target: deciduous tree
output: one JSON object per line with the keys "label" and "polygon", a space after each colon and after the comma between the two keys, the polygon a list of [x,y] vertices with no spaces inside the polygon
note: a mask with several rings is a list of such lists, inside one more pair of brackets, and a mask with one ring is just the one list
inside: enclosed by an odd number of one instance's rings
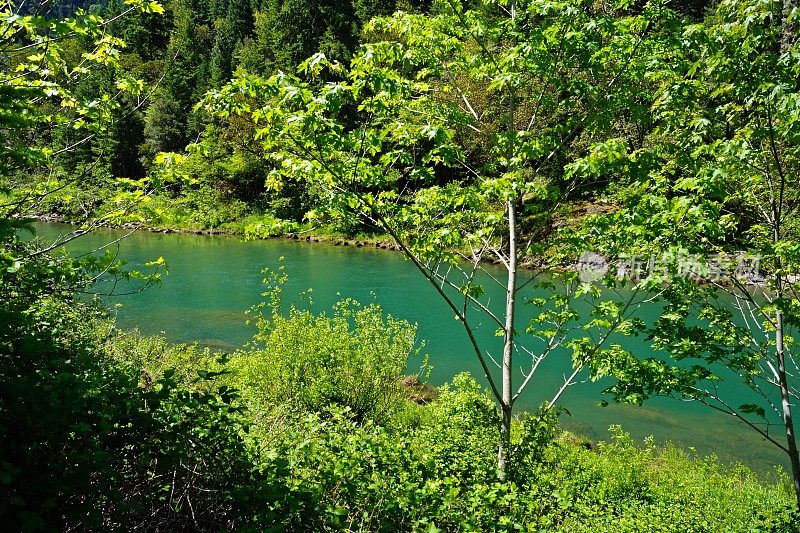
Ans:
{"label": "deciduous tree", "polygon": [[[647,146],[630,154],[629,165],[636,165],[639,178],[623,196],[621,210],[590,220],[591,242],[611,257],[638,255],[641,262],[653,257],[665,258],[660,272],[650,272],[663,298],[664,312],[648,332],[657,356],[618,362],[618,382],[611,390],[619,400],[637,403],[657,394],[701,402],[750,426],[787,455],[800,507],[800,460],[793,412],[800,394],[799,370],[796,341],[800,307],[800,258],[797,175],[800,170],[800,65],[795,28],[797,11],[792,2],[725,0],[704,23],[688,26],[663,58],[665,68],[653,70],[651,76],[661,84],[653,110],[659,126]],[[742,381],[754,392],[750,399],[731,396],[719,382],[728,380]]]}
{"label": "deciduous tree", "polygon": [[[537,311],[532,323],[520,325],[515,312],[531,281],[518,278],[521,260],[544,253],[540,241],[548,233],[553,213],[579,185],[577,174],[565,173],[565,163],[579,159],[614,159],[624,153],[625,124],[642,120],[642,58],[658,41],[657,21],[670,13],[653,4],[633,11],[624,4],[611,11],[596,10],[591,3],[579,1],[508,1],[484,3],[476,9],[466,9],[458,2],[441,2],[434,17],[402,13],[372,22],[368,32],[384,38],[361,48],[348,68],[318,53],[301,66],[307,76],[339,80],[313,85],[282,73],[269,79],[243,75],[205,100],[207,109],[223,117],[240,113],[256,123],[256,138],[275,167],[267,183],[278,188],[284,178],[300,179],[328,191],[331,203],[308,216],[326,215],[366,220],[391,236],[428,281],[432,283],[465,330],[500,408],[498,470],[501,479],[507,477],[513,406],[545,358],[566,348],[575,370],[562,384],[556,384],[544,409],[549,410],[586,367],[594,378],[602,374],[621,348],[608,340],[613,332],[630,333],[639,327],[631,314],[641,302],[636,290],[602,299],[592,287],[578,283],[575,273],[564,275],[565,284],[550,297],[531,300]],[[482,275],[503,287],[506,299],[500,311],[487,301],[478,278]],[[480,320],[489,320],[503,341],[498,351],[480,342],[476,333]],[[573,303],[586,296],[593,308],[591,320],[582,323]],[[483,267],[487,258],[502,264],[507,275],[500,280]],[[488,154],[477,164],[469,151],[475,140]],[[522,355],[524,368],[518,381],[514,379]],[[545,261],[540,272],[558,275]],[[500,379],[491,368],[493,361],[500,368]]]}

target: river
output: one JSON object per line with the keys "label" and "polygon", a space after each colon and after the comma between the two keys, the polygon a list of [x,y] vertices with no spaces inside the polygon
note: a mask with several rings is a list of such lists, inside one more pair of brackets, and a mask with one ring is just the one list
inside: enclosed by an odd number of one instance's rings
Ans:
{"label": "river", "polygon": [[[310,289],[315,311],[329,311],[337,300],[348,296],[365,303],[378,302],[388,314],[418,324],[418,336],[434,368],[429,379],[435,384],[443,383],[465,370],[484,382],[480,368],[463,329],[436,292],[401,253],[366,247],[360,248],[280,240],[245,242],[235,237],[135,232],[108,248],[129,262],[129,268],[143,268],[144,263],[163,256],[170,266],[162,284],[137,293],[103,298],[122,329],[137,328],[145,334],[161,334],[173,342],[196,343],[218,349],[233,350],[248,342],[254,331],[246,325],[244,312],[262,299],[261,267],[276,268],[282,257],[289,278],[285,291],[287,303],[295,301],[304,306],[300,294]],[[740,461],[766,475],[775,464],[788,465],[782,453],[754,432],[731,419],[698,404],[657,398],[640,407],[621,405],[597,406],[609,381],[595,383],[587,382],[570,387],[559,404],[569,411],[560,417],[565,428],[595,440],[608,440],[608,426],[618,423],[638,440],[651,435],[659,442],[672,441],[687,450],[692,449],[701,455],[714,453],[724,462]],[[553,395],[569,368],[565,357],[559,357],[545,363],[517,404],[523,408],[532,408]],[[90,252],[128,233],[121,230],[103,230],[76,240],[69,247],[73,253]],[[41,238],[51,239],[72,228],[57,224],[36,224]],[[498,346],[500,342],[488,324],[477,331],[482,341]],[[487,285],[493,305],[502,303],[502,288]],[[646,351],[646,346],[635,339],[626,341],[630,349]],[[118,285],[116,292],[128,292],[136,286]],[[733,390],[747,397],[746,388],[732,384]],[[526,321],[531,311],[520,306],[521,319]],[[420,362],[411,360],[411,372]],[[109,288],[100,284],[99,291]]]}

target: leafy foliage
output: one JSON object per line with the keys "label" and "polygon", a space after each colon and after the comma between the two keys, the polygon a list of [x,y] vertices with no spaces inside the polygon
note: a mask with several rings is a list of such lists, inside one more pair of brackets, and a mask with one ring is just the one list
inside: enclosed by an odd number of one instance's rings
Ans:
{"label": "leafy foliage", "polygon": [[[654,300],[663,302],[664,312],[647,333],[658,356],[624,361],[617,366],[619,382],[610,390],[618,400],[639,402],[653,395],[669,395],[701,402],[744,421],[789,456],[797,499],[800,506],[800,457],[792,413],[798,393],[795,337],[798,320],[797,186],[790,178],[798,169],[799,71],[796,36],[790,38],[796,14],[780,17],[780,8],[792,11],[792,3],[731,1],[721,2],[702,23],[687,26],[674,38],[668,68],[653,69],[649,76],[658,86],[652,112],[658,123],[647,146],[624,157],[637,181],[620,195],[620,209],[588,220],[588,243],[614,258],[623,254],[666,258],[659,272],[651,273],[648,283]],[[741,380],[753,390],[752,398],[741,402],[726,396],[721,381]],[[769,425],[779,419],[784,435],[778,436]]]}
{"label": "leafy foliage", "polygon": [[[554,339],[568,349],[577,371],[588,368],[590,378],[613,374],[615,398],[636,403],[661,393],[706,402],[756,424],[776,405],[770,393],[736,407],[716,393],[719,380],[737,376],[755,388],[778,383],[792,357],[796,325],[796,186],[797,70],[796,46],[787,40],[797,12],[773,2],[726,0],[699,24],[685,24],[661,5],[578,1],[434,2],[429,15],[407,12],[369,23],[361,50],[356,37],[369,17],[409,5],[366,0],[350,2],[268,1],[255,10],[244,1],[175,0],[161,19],[159,3],[134,1],[109,4],[112,21],[78,9],[64,20],[6,5],[2,14],[0,108],[0,418],[0,521],[12,529],[333,530],[792,531],[799,524],[789,478],[767,487],[742,467],[728,468],[647,442],[642,450],[621,432],[594,452],[559,430],[552,402],[538,412],[512,420],[508,401],[508,452],[513,459],[504,482],[497,481],[498,390],[483,391],[470,376],[457,375],[430,406],[408,402],[398,380],[414,350],[414,327],[345,299],[330,316],[292,308],[284,315],[274,291],[265,316],[257,313],[255,345],[230,359],[116,331],[95,305],[74,295],[102,275],[138,277],[111,256],[76,261],[49,253],[61,244],[23,243],[29,214],[45,208],[100,222],[119,220],[132,205],[149,217],[212,228],[250,222],[249,236],[265,236],[289,227],[275,216],[318,223],[345,218],[350,227],[389,220],[432,278],[478,245],[502,255],[511,242],[498,233],[518,208],[528,253],[563,267],[587,241],[609,256],[630,253],[708,254],[743,249],[761,255],[775,298],[759,299],[741,282],[734,298],[762,335],[754,343],[752,323],[742,327],[711,291],[672,266],[637,285],[665,307],[652,326],[628,317],[626,301],[601,299],[597,287],[563,273],[567,289],[529,303],[540,310],[525,330],[551,350]],[[565,201],[596,198],[609,180],[612,207],[587,220],[583,233],[564,228],[564,239],[548,242]],[[663,358],[638,358],[592,333],[612,330],[624,335],[645,333]],[[478,305],[483,292],[468,275],[463,284],[449,286],[469,304]],[[591,321],[576,329],[573,297],[592,302]],[[235,75],[235,79],[190,112],[203,93]],[[119,29],[131,46],[129,55],[106,28]],[[779,382],[784,406],[797,390]],[[188,157],[172,152],[198,138]],[[169,189],[152,202],[152,186],[166,184]],[[514,324],[499,326],[511,346]],[[605,281],[611,290],[623,285],[611,274]],[[310,20],[320,32],[297,32]]]}
{"label": "leafy foliage", "polygon": [[[253,347],[248,351],[236,354],[229,365],[234,384],[243,389],[254,410],[268,410],[277,405],[288,411],[321,412],[333,406],[345,410],[357,421],[370,420],[378,424],[386,423],[403,403],[405,394],[399,383],[410,358],[416,354],[416,328],[404,321],[389,317],[384,319],[382,309],[375,304],[363,306],[352,300],[343,300],[336,304],[332,317],[291,306],[286,316],[281,314],[279,296],[280,286],[272,285],[266,293],[271,299],[266,316],[260,312],[263,307],[256,309],[254,321],[257,328]],[[273,273],[266,279],[280,282],[281,274]]]}
{"label": "leafy foliage", "polygon": [[0,431],[3,442],[3,458],[0,464],[0,516],[8,528],[23,530],[85,528],[126,529],[135,527],[216,529],[233,526],[238,520],[232,509],[244,505],[249,494],[256,494],[262,489],[252,483],[252,465],[245,439],[247,424],[233,390],[223,388],[206,392],[178,385],[172,370],[157,375],[140,387],[140,368],[127,361],[113,361],[102,349],[112,328],[96,305],[71,298],[74,282],[85,274],[71,263],[51,262],[49,268],[26,269],[3,276],[3,328],[0,337]]}
{"label": "leafy foliage", "polygon": [[[88,273],[71,263],[52,260],[37,282],[28,270],[4,274],[3,328],[0,338],[0,425],[5,449],[0,471],[3,523],[18,529],[93,527],[108,529],[157,528],[204,530],[235,528],[303,530],[554,530],[701,531],[726,528],[789,531],[793,523],[788,484],[766,487],[744,468],[727,471],[712,460],[690,459],[675,449],[638,448],[621,433],[599,452],[588,450],[558,429],[553,414],[515,421],[512,441],[516,458],[507,483],[495,479],[496,410],[491,397],[469,375],[456,376],[432,404],[420,406],[402,399],[396,379],[414,342],[412,327],[383,317],[377,308],[342,303],[332,317],[295,310],[259,319],[261,348],[235,355],[229,363],[193,348],[171,347],[162,340],[117,332],[94,305],[72,297],[72,285]],[[370,408],[360,417],[353,414],[365,404]]]}

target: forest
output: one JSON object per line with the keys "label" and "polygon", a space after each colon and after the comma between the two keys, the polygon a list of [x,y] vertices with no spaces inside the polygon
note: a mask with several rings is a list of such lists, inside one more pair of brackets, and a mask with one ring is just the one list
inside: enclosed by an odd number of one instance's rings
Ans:
{"label": "forest", "polygon": [[[0,16],[0,523],[8,530],[289,531],[800,531],[800,455],[796,430],[800,379],[797,331],[800,326],[800,185],[800,11],[796,0],[643,1],[621,0],[121,0],[83,1],[5,1]],[[253,340],[223,351],[119,327],[106,298],[125,292],[158,291],[170,270],[168,254],[136,266],[114,251],[114,241],[89,253],[69,254],[69,247],[108,227],[166,233],[229,234],[245,240],[280,239],[387,248],[404,257],[454,321],[480,374],[455,373],[444,383],[428,382],[426,347],[417,324],[345,294],[326,312],[288,293],[293,271],[280,261],[264,269],[261,301],[245,314]],[[605,384],[596,409],[612,404],[649,405],[655,398],[696,405],[743,428],[782,459],[769,473],[626,433],[623,419],[601,443],[562,428],[564,394],[588,382]],[[43,220],[68,224],[56,240],[38,235]],[[547,399],[534,409],[522,407],[531,390]],[[543,368],[563,363],[563,379],[551,380]]]}

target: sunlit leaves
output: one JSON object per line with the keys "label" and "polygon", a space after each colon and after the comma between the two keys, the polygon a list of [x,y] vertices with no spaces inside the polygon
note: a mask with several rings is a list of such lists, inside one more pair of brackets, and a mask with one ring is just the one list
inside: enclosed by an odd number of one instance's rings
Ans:
{"label": "sunlit leaves", "polygon": [[[774,23],[776,3],[759,1],[725,0],[704,23],[686,27],[671,54],[674,61],[647,75],[661,84],[653,108],[659,126],[653,135],[652,156],[661,162],[639,174],[634,186],[623,194],[622,209],[590,219],[592,242],[612,255],[623,249],[646,256],[677,248],[695,251],[706,262],[714,253],[743,251],[760,258],[761,273],[755,273],[749,282],[766,277],[764,289],[743,285],[732,274],[719,281],[707,269],[698,272],[700,278],[727,285],[734,314],[720,303],[718,294],[685,278],[686,272],[670,271],[662,284],[650,288],[665,309],[654,327],[648,328],[653,348],[680,362],[698,361],[707,366],[670,367],[665,363],[634,364],[612,392],[635,401],[653,394],[670,394],[708,398],[714,389],[701,381],[737,375],[759,394],[773,386],[770,367],[775,368],[775,312],[782,307],[787,324],[795,325],[795,295],[773,299],[776,292],[795,276],[799,265],[795,205],[798,195],[796,183],[787,177],[798,173],[798,97],[796,49],[782,54],[778,45],[780,25]],[[724,410],[739,409],[742,414],[764,417],[763,405],[724,406]],[[575,171],[593,172],[591,159],[573,167]],[[791,344],[792,332],[784,331]],[[601,158],[596,168],[604,168]]]}
{"label": "sunlit leaves", "polygon": [[[116,93],[88,98],[75,92],[76,83],[95,69],[115,69],[124,42],[108,33],[107,22],[97,15],[77,9],[72,17],[62,19],[22,14],[16,5],[8,3],[0,14],[3,38],[0,48],[7,63],[0,73],[0,78],[5,89],[0,97],[0,127],[3,131],[2,163],[3,183],[14,178],[14,186],[8,192],[21,201],[4,202],[15,212],[22,212],[31,207],[25,203],[40,193],[40,184],[31,184],[29,179],[17,178],[16,173],[29,174],[43,165],[52,165],[57,157],[73,151],[99,134],[110,124],[113,112],[118,109],[123,95],[138,95],[144,90],[143,82],[121,74],[116,83]],[[163,12],[163,8],[156,2],[141,0],[128,0],[129,9],[155,13]],[[59,129],[73,131],[62,135],[78,141],[64,146],[50,146],[47,140],[58,136]],[[30,143],[29,135],[33,126],[49,133],[40,136],[44,142]],[[64,51],[65,47],[74,45],[80,51],[79,55],[68,60]]]}
{"label": "sunlit leaves", "polygon": [[[485,222],[503,220],[503,202],[516,197],[532,203],[552,201],[558,190],[536,174],[541,166],[569,143],[575,130],[610,121],[602,115],[616,110],[609,97],[626,99],[619,76],[634,76],[633,57],[647,22],[640,17],[590,15],[571,2],[518,2],[518,20],[486,17],[485,13],[447,5],[435,16],[397,13],[390,18],[374,19],[366,33],[384,38],[366,44],[346,69],[318,53],[300,65],[299,71],[313,80],[331,76],[339,81],[316,84],[281,73],[267,80],[241,73],[231,84],[205,98],[205,108],[223,118],[232,114],[249,115],[257,126],[256,139],[287,179],[313,179],[333,188],[335,194],[364,194],[364,188],[401,189],[409,180],[415,188],[428,186],[444,168],[456,168],[461,174],[470,154],[465,153],[464,137],[477,132],[479,141],[489,147],[491,162],[465,175],[462,183],[474,182],[481,190]],[[481,117],[495,108],[475,109],[469,104],[483,92],[502,103],[511,88],[528,98],[541,91],[540,101],[530,105],[540,106],[525,128],[515,126],[515,132],[493,131],[503,117]],[[357,201],[356,217],[377,210],[380,217],[418,222],[422,200],[433,200],[435,195],[413,196],[413,190],[406,189],[416,215],[411,215],[400,197],[394,204]],[[461,241],[438,229],[426,247],[434,251],[444,244],[467,244],[469,230],[487,236],[494,231],[487,223],[465,227],[449,225],[449,231],[462,233]],[[621,148],[610,142],[598,145],[593,156],[605,160],[618,159]],[[609,79],[611,63],[621,65],[615,79]],[[566,120],[553,120],[552,105]],[[439,207],[432,204],[426,211],[434,214]],[[337,202],[352,208],[354,202]]]}

